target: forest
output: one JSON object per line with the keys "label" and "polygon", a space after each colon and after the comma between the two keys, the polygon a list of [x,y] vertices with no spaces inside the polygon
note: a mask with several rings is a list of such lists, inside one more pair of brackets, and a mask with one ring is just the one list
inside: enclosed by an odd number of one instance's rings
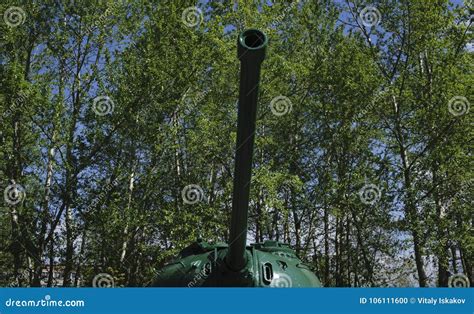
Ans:
{"label": "forest", "polygon": [[262,64],[251,188],[248,238],[252,243],[273,240],[289,243],[326,287],[423,287],[474,286],[473,118],[470,103],[474,95],[474,45],[472,27],[474,7],[473,1],[419,0],[301,0],[297,1],[251,0],[186,1],[158,0],[4,0],[0,2],[0,229],[0,287],[85,287],[90,286],[141,287],[150,285],[159,269],[197,238],[216,243],[228,241],[231,212],[240,64],[236,52],[237,35],[246,28],[262,29],[269,38],[266,60]]}

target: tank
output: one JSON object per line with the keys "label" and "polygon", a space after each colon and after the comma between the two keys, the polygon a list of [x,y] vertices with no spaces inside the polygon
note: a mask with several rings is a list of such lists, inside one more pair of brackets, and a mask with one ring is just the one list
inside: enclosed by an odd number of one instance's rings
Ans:
{"label": "tank", "polygon": [[238,110],[238,119],[232,203],[232,213],[230,229],[229,244],[223,243],[211,244],[199,239],[181,251],[178,257],[158,271],[153,286],[160,287],[321,287],[321,283],[311,269],[300,260],[288,244],[275,241],[269,241],[247,245],[248,213],[253,151],[261,64],[265,58],[268,41],[267,36],[261,31],[254,29],[249,29],[239,34],[237,42],[237,55],[241,65]]}

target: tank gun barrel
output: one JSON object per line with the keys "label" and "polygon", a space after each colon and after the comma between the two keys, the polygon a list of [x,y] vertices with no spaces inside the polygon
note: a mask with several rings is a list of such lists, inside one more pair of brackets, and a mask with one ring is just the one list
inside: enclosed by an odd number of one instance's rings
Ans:
{"label": "tank gun barrel", "polygon": [[[232,218],[230,228],[229,243],[208,243],[199,239],[181,251],[178,257],[158,271],[154,286],[167,287],[287,287],[321,287],[321,283],[309,266],[299,259],[295,251],[287,244],[276,241],[266,241],[247,245],[247,236],[249,200],[252,170],[252,162],[256,121],[259,86],[261,64],[265,58],[266,48],[268,40],[264,33],[255,29],[248,29],[239,35],[237,46],[237,55],[240,62],[240,83],[239,92],[237,134],[235,157],[235,165],[233,183]],[[285,282],[281,286],[281,277]]]}
{"label": "tank gun barrel", "polygon": [[248,29],[240,34],[237,41],[237,45],[238,57],[241,63],[240,81],[238,111],[238,120],[234,179],[233,184],[232,217],[230,229],[229,248],[226,258],[227,265],[234,271],[238,271],[245,267],[247,262],[245,252],[246,245],[250,186],[256,117],[261,64],[265,57],[265,53],[268,40],[264,33],[255,29]]}

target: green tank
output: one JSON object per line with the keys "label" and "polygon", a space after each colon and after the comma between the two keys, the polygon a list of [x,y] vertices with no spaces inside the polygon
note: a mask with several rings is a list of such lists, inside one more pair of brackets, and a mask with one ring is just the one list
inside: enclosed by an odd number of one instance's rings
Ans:
{"label": "green tank", "polygon": [[181,251],[178,257],[158,271],[153,286],[164,287],[321,287],[321,283],[311,269],[299,259],[289,245],[275,241],[268,241],[247,245],[247,227],[251,174],[260,72],[261,65],[265,57],[268,40],[264,33],[255,29],[249,29],[240,34],[237,41],[237,55],[241,63],[240,83],[238,113],[238,122],[233,189],[232,214],[229,243],[210,244],[199,239]]}

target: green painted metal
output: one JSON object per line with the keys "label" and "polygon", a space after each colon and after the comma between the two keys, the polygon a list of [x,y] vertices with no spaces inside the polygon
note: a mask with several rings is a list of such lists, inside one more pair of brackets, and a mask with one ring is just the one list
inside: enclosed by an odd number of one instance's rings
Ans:
{"label": "green painted metal", "polygon": [[212,244],[199,240],[181,251],[178,257],[158,271],[153,286],[170,287],[322,287],[321,283],[313,272],[296,255],[289,245],[275,241],[267,241],[247,246],[247,227],[252,160],[260,74],[260,68],[265,56],[268,39],[264,33],[255,29],[249,29],[240,34],[237,41],[237,55],[241,65],[237,136],[233,194],[232,216],[230,230],[229,245],[223,243]]}
{"label": "green painted metal", "polygon": [[225,244],[211,245],[202,241],[197,241],[182,251],[176,260],[167,265],[158,272],[154,286],[171,287],[274,287],[278,288],[285,287],[322,287],[321,283],[309,267],[302,262],[288,245],[274,241],[268,241],[247,246],[245,251],[247,264],[239,271],[235,271],[228,267],[225,260],[229,247]]}
{"label": "green painted metal", "polygon": [[249,29],[240,34],[237,41],[238,53],[237,55],[241,63],[238,115],[237,135],[235,159],[235,166],[233,188],[232,216],[230,229],[229,248],[227,252],[227,265],[232,269],[237,271],[243,268],[246,263],[245,257],[246,257],[245,251],[247,235],[247,226],[251,175],[254,140],[260,72],[260,68],[265,56],[266,48],[268,40],[264,33],[254,29]]}

